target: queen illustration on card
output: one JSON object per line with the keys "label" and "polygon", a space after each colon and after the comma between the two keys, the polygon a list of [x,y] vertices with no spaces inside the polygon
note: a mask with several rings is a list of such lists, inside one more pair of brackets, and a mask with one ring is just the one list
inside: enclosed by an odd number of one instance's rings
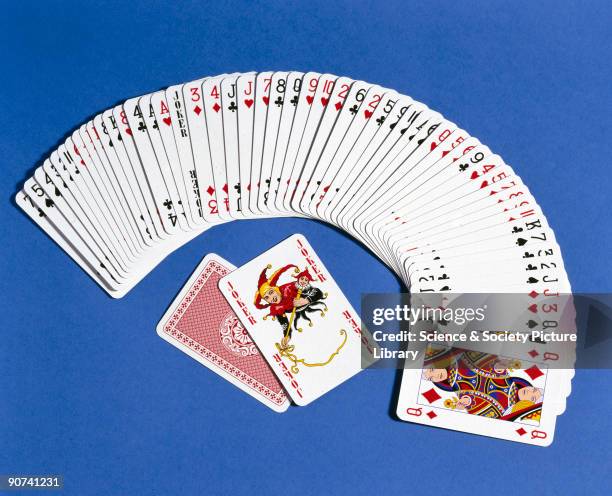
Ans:
{"label": "queen illustration on card", "polygon": [[544,391],[543,387],[546,373],[533,363],[528,367],[526,362],[504,358],[490,354],[456,348],[448,349],[429,346],[427,352],[422,377],[421,395],[430,403],[435,403],[439,400],[443,400],[444,408],[479,416],[515,422],[538,424],[541,414]]}

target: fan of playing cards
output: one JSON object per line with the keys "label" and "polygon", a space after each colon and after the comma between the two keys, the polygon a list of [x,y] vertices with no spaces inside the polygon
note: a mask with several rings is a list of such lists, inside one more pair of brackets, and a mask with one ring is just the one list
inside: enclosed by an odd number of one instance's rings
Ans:
{"label": "fan of playing cards", "polygon": [[[529,295],[536,305],[539,296],[571,292],[559,248],[542,211],[515,171],[490,149],[438,113],[402,94],[373,84],[328,74],[292,72],[261,72],[208,77],[135,98],[103,112],[77,129],[33,174],[17,197],[17,204],[111,296],[122,297],[172,251],[218,223],[259,217],[302,216],[330,222],[363,243],[397,274],[412,293],[510,292]],[[190,303],[172,307],[158,329],[162,336],[276,410],[285,410],[289,397],[299,406],[308,403],[361,370],[364,341],[372,362],[376,358],[368,331],[361,332],[358,318],[304,238],[289,239],[295,258],[278,255],[253,261],[244,275],[221,259],[205,260],[181,297]],[[447,365],[435,367],[435,349],[422,370],[405,369],[397,414],[402,419],[538,444],[550,444],[556,416],[563,412],[571,387],[572,370],[544,370],[532,352],[514,374],[502,357],[474,357],[468,349],[450,352]],[[203,301],[218,301],[214,312],[196,311],[200,292],[207,291]],[[467,362],[479,382],[462,376]],[[313,338],[322,326],[328,326],[318,342]],[[207,328],[214,329],[215,344],[207,338]],[[213,315],[217,322],[201,323],[205,315]],[[540,373],[524,373],[534,365]]]}

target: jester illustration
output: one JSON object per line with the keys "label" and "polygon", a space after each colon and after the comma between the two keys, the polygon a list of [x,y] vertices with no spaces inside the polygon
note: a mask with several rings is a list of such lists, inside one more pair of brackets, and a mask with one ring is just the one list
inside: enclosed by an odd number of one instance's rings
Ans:
{"label": "jester illustration", "polygon": [[[348,336],[346,330],[342,329],[338,331],[342,341],[321,361],[308,361],[298,356],[294,344],[290,344],[293,331],[302,332],[302,328],[297,325],[301,321],[307,322],[309,327],[313,326],[311,315],[318,313],[321,317],[325,317],[328,307],[324,301],[327,297],[327,293],[312,285],[313,279],[307,268],[301,271],[296,265],[288,264],[273,272],[272,276],[268,278],[267,271],[273,267],[268,264],[260,274],[254,303],[257,309],[269,311],[266,316],[278,321],[282,331],[282,337],[275,345],[280,356],[290,362],[290,368],[293,373],[298,373],[301,366],[308,367],[323,367],[329,364],[340,352],[346,343]],[[292,268],[293,270],[289,282],[279,285],[279,279]]]}
{"label": "jester illustration", "polygon": [[[269,265],[263,269],[259,277],[258,289],[255,295],[255,306],[259,309],[268,309],[268,315],[280,323],[282,331],[281,347],[286,348],[291,338],[293,330],[303,331],[298,325],[301,320],[306,321],[311,328],[313,324],[310,314],[317,312],[324,318],[327,306],[323,300],[328,296],[312,285],[313,279],[307,268],[301,272],[296,265],[290,264],[282,267],[273,273],[268,280],[267,271],[273,267]],[[293,269],[292,279],[296,279],[279,286],[279,280],[289,269]]]}
{"label": "jester illustration", "polygon": [[430,347],[427,352],[423,374],[424,379],[431,382],[442,391],[454,392],[455,396],[443,402],[447,408],[475,415],[511,421],[524,421],[539,422],[542,408],[543,390],[534,386],[526,379],[511,375],[514,370],[521,367],[520,361],[507,360],[494,355],[457,348],[449,349],[435,349]]}

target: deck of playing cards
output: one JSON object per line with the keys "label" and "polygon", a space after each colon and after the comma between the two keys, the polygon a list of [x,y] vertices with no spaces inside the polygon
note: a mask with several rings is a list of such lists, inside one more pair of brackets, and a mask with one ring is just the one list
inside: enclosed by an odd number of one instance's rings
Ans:
{"label": "deck of playing cards", "polygon": [[[402,279],[411,293],[505,292],[539,296],[571,292],[556,237],[533,196],[512,168],[477,139],[425,105],[389,89],[345,77],[309,72],[255,72],[207,77],[128,100],[98,115],[75,130],[39,167],[17,195],[17,204],[111,296],[122,297],[172,251],[218,223],[258,217],[305,216],[331,223],[363,243]],[[296,268],[314,278],[320,275],[301,258],[290,258],[288,249],[265,260],[256,259],[234,273],[230,264],[219,259],[204,260],[215,267],[205,280],[190,281],[196,288],[186,292],[211,291],[217,278],[235,316],[224,306],[215,317],[225,322],[225,340],[211,342],[197,332],[201,323],[207,329],[203,316],[187,313],[159,330],[162,336],[279,412],[287,407],[286,393],[296,404],[305,405],[355,373],[352,355],[358,355],[354,312],[334,285],[306,314],[274,301],[277,291],[261,292],[252,279],[279,289],[290,283]],[[495,416],[513,424],[519,418],[541,419],[549,431],[543,439],[527,428],[517,428],[518,440],[547,445],[551,440],[555,417],[563,411],[574,371],[555,375],[555,398],[537,379],[510,380],[514,399],[495,404]],[[509,438],[492,428],[456,424],[457,417],[484,420],[467,403],[466,393],[440,400],[455,407],[428,415],[427,423]],[[406,413],[420,409],[423,385],[412,370],[405,372],[397,415],[422,423],[426,417]],[[543,408],[528,415],[510,410],[528,394],[520,391],[519,382]],[[470,350],[450,354],[458,365],[464,364]],[[435,366],[423,381],[444,376]],[[332,280],[312,280],[313,287],[329,285]],[[327,315],[324,332],[316,312]],[[309,367],[329,360],[333,367]],[[310,371],[296,380],[295,369]],[[243,343],[233,334],[246,331]],[[439,395],[442,385],[434,381],[434,392]],[[450,393],[458,385],[443,383]],[[290,335],[278,335],[281,324]],[[321,274],[329,278],[321,263]]]}

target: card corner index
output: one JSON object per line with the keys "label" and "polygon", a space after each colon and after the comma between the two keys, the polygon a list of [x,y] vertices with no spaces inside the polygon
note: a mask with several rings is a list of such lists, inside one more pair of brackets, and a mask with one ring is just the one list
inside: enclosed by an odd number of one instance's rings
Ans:
{"label": "card corner index", "polygon": [[232,302],[230,298],[231,294],[231,286],[232,285],[228,286],[229,277],[231,276],[231,272],[228,272],[227,274],[219,278],[217,282],[217,287],[230,306],[235,310],[233,307]]}
{"label": "card corner index", "polygon": [[304,242],[309,246],[311,245],[305,235],[299,232],[293,234],[286,239],[289,240],[300,240]]}
{"label": "card corner index", "polygon": [[[402,398],[400,397],[397,402],[395,410],[396,415],[399,420],[405,422],[409,422],[414,421],[412,417],[421,415],[420,414],[417,409],[406,408],[406,404],[402,402]],[[414,410],[412,414],[409,411]]]}

